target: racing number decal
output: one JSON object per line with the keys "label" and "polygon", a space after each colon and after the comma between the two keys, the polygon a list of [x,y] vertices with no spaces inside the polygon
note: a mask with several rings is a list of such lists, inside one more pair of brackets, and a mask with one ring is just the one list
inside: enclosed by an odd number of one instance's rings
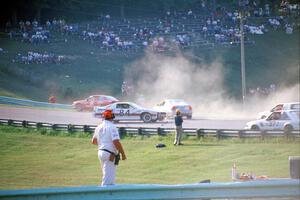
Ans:
{"label": "racing number decal", "polygon": [[265,124],[271,127],[277,127],[281,124],[277,121],[271,121],[267,124]]}
{"label": "racing number decal", "polygon": [[127,116],[125,115],[129,116],[130,115],[130,111],[128,110],[127,109],[124,113],[124,110],[120,110],[119,115],[122,116]]}

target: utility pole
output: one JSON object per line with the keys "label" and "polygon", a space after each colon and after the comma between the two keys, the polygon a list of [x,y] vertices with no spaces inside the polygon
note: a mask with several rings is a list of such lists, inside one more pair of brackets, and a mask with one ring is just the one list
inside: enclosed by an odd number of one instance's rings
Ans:
{"label": "utility pole", "polygon": [[243,21],[243,16],[244,14],[243,7],[240,12],[240,32],[241,54],[241,75],[242,91],[242,96],[243,104],[245,104],[246,94],[246,87],[245,70],[245,63],[244,46],[244,38]]}
{"label": "utility pole", "polygon": [[214,21],[215,18],[216,10],[216,0],[213,0],[213,17],[212,15]]}

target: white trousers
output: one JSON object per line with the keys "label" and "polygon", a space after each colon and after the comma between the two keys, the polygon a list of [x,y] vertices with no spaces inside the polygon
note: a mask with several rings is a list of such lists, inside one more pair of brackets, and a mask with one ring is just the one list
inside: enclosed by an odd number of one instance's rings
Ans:
{"label": "white trousers", "polygon": [[116,166],[113,161],[109,161],[110,153],[100,150],[98,152],[98,157],[101,164],[102,172],[103,176],[102,177],[102,182],[101,184],[102,186],[107,185],[113,185],[115,184]]}

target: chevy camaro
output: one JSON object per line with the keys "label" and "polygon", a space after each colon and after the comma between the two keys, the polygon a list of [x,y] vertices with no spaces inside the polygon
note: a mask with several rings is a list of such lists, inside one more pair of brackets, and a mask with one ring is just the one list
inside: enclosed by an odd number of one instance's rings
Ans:
{"label": "chevy camaro", "polygon": [[115,116],[114,122],[115,121],[142,121],[147,123],[152,122],[161,121],[165,119],[167,113],[163,112],[155,111],[156,110],[144,108],[134,103],[130,102],[116,102],[118,103],[114,103],[107,106],[99,107],[98,106],[94,107],[94,116],[97,117],[101,118],[104,111],[108,109],[112,110]]}

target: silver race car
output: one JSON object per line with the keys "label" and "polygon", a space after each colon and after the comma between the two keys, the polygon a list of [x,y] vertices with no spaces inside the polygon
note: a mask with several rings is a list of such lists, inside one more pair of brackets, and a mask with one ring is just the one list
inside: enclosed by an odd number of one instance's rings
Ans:
{"label": "silver race car", "polygon": [[95,108],[94,106],[94,116],[100,118],[102,118],[102,114],[105,110],[109,109],[112,110],[115,116],[114,121],[140,121],[140,120],[147,123],[152,122],[156,122],[157,120],[161,121],[165,119],[166,115],[166,113],[165,112],[161,112],[150,109],[144,108],[134,103],[130,102],[118,102],[106,106],[100,107],[96,106]]}
{"label": "silver race car", "polygon": [[186,116],[188,120],[189,119],[192,119],[193,112],[192,110],[192,106],[188,103],[182,99],[165,99],[160,103],[155,105],[153,108],[154,109],[158,111],[165,112],[167,113],[167,117],[173,118],[175,115],[176,110],[180,110],[182,116]]}

